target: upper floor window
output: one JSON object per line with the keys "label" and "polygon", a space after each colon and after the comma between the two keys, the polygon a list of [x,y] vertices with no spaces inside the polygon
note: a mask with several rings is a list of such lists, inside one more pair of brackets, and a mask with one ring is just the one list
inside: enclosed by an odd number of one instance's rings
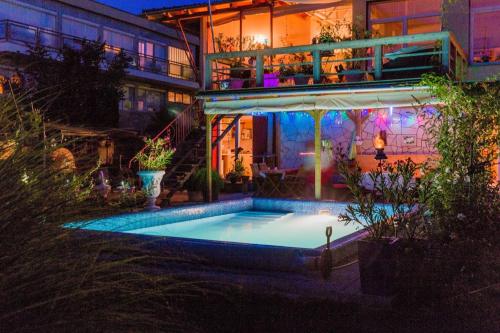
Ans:
{"label": "upper floor window", "polygon": [[103,29],[103,39],[111,48],[115,49],[134,50],[134,38],[127,34],[107,29]]}
{"label": "upper floor window", "polygon": [[62,32],[65,34],[89,40],[98,40],[98,27],[94,25],[87,23],[83,22],[79,20],[68,17],[63,17],[62,22]]}
{"label": "upper floor window", "polygon": [[168,49],[169,71],[169,75],[175,77],[185,79],[192,79],[193,73],[187,53],[184,49],[177,48],[169,45]]}
{"label": "upper floor window", "polygon": [[165,47],[159,44],[148,41],[138,41],[139,65],[142,70],[143,69],[154,72],[159,72],[166,73],[165,51]]}
{"label": "upper floor window", "polygon": [[373,31],[376,35],[382,37],[435,32],[441,31],[441,0],[389,0],[383,1],[370,2],[368,6],[369,20],[369,29]]}
{"label": "upper floor window", "polygon": [[500,62],[500,35],[498,32],[498,28],[500,21],[500,0],[471,0],[471,51],[472,62],[479,63]]}

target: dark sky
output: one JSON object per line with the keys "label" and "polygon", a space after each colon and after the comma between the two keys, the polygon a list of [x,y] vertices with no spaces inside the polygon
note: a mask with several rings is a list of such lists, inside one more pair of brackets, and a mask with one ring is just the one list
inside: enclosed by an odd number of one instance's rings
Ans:
{"label": "dark sky", "polygon": [[204,0],[96,0],[96,1],[127,11],[137,14],[141,13],[142,9],[157,8],[161,8],[167,6],[174,6],[181,5],[189,3],[198,3]]}

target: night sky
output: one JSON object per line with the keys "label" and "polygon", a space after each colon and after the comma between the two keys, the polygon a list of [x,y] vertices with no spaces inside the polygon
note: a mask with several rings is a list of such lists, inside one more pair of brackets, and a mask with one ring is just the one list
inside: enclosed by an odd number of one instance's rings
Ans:
{"label": "night sky", "polygon": [[198,3],[204,0],[97,0],[97,1],[107,5],[137,14],[141,13],[143,9],[156,8],[161,8],[167,6],[176,5],[174,6],[192,3]]}

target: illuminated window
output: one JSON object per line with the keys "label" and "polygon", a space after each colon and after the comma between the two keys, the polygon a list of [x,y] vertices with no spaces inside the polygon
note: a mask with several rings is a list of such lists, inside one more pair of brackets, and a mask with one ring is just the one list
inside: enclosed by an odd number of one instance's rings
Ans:
{"label": "illuminated window", "polygon": [[191,104],[192,100],[192,96],[186,93],[184,93],[171,91],[169,92],[168,93],[168,102],[172,103],[187,104]]}
{"label": "illuminated window", "polygon": [[369,2],[369,25],[376,35],[381,37],[436,32],[441,30],[441,0],[391,0],[387,1]]}
{"label": "illuminated window", "polygon": [[186,51],[182,49],[170,46],[168,48],[169,72],[169,76],[184,79],[190,80],[193,76],[193,72],[189,60],[188,55]]}
{"label": "illuminated window", "polygon": [[472,52],[471,56],[473,62],[478,63],[500,62],[500,35],[497,30],[500,20],[500,1],[496,0],[471,0],[471,44]]}

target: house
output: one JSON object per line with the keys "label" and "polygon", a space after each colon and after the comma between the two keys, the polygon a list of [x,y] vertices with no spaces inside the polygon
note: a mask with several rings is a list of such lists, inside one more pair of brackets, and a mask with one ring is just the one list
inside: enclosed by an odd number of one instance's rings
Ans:
{"label": "house", "polygon": [[[82,40],[97,40],[106,42],[106,50],[111,56],[122,48],[133,59],[128,70],[126,81],[123,87],[124,98],[120,104],[120,118],[119,123],[121,128],[130,128],[142,133],[147,128],[156,113],[163,112],[179,112],[192,103],[194,94],[199,88],[199,84],[192,69],[191,62],[198,63],[199,37],[190,33],[184,33],[175,28],[168,27],[96,2],[87,0],[0,0],[0,56],[18,52],[24,54],[38,41],[50,50],[56,50],[65,45],[77,47]],[[11,78],[17,69],[12,63],[2,60],[0,64],[0,76],[5,79]],[[186,51],[189,47],[196,56],[190,60]]]}
{"label": "house", "polygon": [[280,169],[309,168],[315,177],[315,198],[321,198],[321,185],[328,184],[333,161],[332,150],[339,145],[366,170],[376,166],[373,139],[382,135],[389,161],[409,157],[419,163],[435,153],[415,112],[416,99],[432,108],[436,102],[419,83],[422,73],[435,72],[448,75],[456,80],[483,80],[500,72],[500,40],[495,28],[500,25],[500,0],[388,0],[378,1],[356,0],[231,0],[195,1],[186,5],[146,10],[143,15],[150,20],[172,26],[184,25],[195,29],[199,26],[200,44],[204,59],[199,68],[205,80],[197,98],[203,102],[207,125],[207,161],[224,176],[233,168],[236,159],[241,158],[248,173],[255,163],[265,162]]}

